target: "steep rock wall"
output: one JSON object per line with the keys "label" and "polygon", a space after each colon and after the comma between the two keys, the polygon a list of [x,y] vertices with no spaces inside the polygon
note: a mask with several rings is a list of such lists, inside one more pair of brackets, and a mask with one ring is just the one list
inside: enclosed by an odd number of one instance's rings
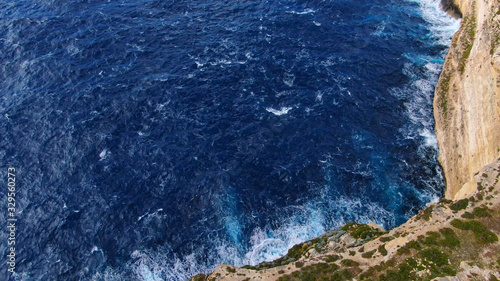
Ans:
{"label": "steep rock wall", "polygon": [[437,136],[440,149],[440,162],[444,170],[447,183],[446,199],[458,199],[468,197],[476,188],[473,176],[484,166],[496,160],[500,155],[500,5],[499,0],[456,0],[455,3],[463,17],[460,30],[455,34],[450,51],[448,55],[435,93],[434,108]]}

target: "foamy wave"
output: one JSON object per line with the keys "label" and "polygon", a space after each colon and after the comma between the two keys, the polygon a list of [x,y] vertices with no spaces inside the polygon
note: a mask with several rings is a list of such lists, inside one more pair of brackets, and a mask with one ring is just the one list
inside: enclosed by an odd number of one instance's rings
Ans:
{"label": "foamy wave", "polygon": [[302,15],[307,14],[311,14],[317,12],[314,10],[309,8],[302,11],[287,11],[287,13]]}
{"label": "foamy wave", "polygon": [[438,44],[449,46],[451,43],[451,38],[455,32],[459,29],[460,25],[460,21],[453,18],[447,14],[441,9],[439,0],[419,0],[414,2],[419,4],[421,12],[423,19],[431,24],[430,29],[433,36],[438,39]]}
{"label": "foamy wave", "polygon": [[254,229],[250,238],[250,245],[247,251],[242,253],[239,245],[220,237],[211,237],[212,248],[194,247],[192,253],[181,258],[167,248],[160,248],[153,251],[145,250],[136,250],[131,255],[131,261],[120,270],[108,268],[102,273],[95,274],[92,279],[106,281],[123,280],[132,274],[137,280],[146,281],[173,281],[186,280],[198,274],[211,272],[222,264],[232,264],[240,267],[247,264],[255,265],[261,262],[274,260],[285,255],[290,248],[299,243],[309,240],[322,234],[329,229],[337,228],[351,221],[366,223],[376,222],[385,227],[392,224],[395,216],[378,205],[370,202],[366,199],[341,196],[334,200],[324,194],[319,194],[317,199],[304,205],[287,207],[283,212],[283,219],[270,224],[276,227],[258,228]]}
{"label": "foamy wave", "polygon": [[315,200],[303,206],[294,206],[286,209],[292,210],[293,215],[280,222],[278,226],[272,229],[255,229],[251,237],[251,248],[245,256],[244,263],[254,265],[264,261],[270,261],[276,259],[285,255],[290,248],[299,243],[309,240],[322,234],[328,230],[340,227],[346,223],[354,221],[362,223],[367,223],[376,222],[383,227],[387,227],[394,224],[394,215],[377,204],[371,202],[365,198],[353,198],[341,196],[336,199],[332,200],[332,197],[323,193]]}
{"label": "foamy wave", "polygon": [[428,129],[424,129],[420,131],[420,136],[422,136],[425,140],[425,145],[428,146],[432,147],[437,150],[438,150],[438,144],[436,135],[429,130]]}
{"label": "foamy wave", "polygon": [[279,116],[287,114],[292,108],[293,107],[281,107],[279,110],[269,107],[265,110],[273,114]]}
{"label": "foamy wave", "polygon": [[[405,54],[406,58],[413,62],[405,64],[403,71],[411,80],[412,82],[402,89],[395,89],[394,93],[399,96],[402,96],[410,100],[406,104],[407,114],[413,125],[409,128],[404,128],[403,133],[409,138],[423,138],[423,145],[427,147],[438,149],[436,137],[434,131],[434,127],[432,107],[434,94],[434,87],[437,83],[444,61],[448,49],[445,49],[442,53],[434,57],[423,56],[416,54]],[[419,5],[421,14],[424,20],[430,23],[431,36],[436,39],[436,44],[446,46],[450,46],[452,36],[458,29],[460,25],[460,21],[455,19],[448,15],[441,9],[439,0],[420,0],[414,1]],[[423,66],[425,70],[423,76],[418,68],[419,66]]]}

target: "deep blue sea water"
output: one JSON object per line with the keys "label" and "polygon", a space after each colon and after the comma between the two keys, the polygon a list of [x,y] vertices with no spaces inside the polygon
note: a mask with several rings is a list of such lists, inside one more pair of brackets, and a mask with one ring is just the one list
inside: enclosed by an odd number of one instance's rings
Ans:
{"label": "deep blue sea water", "polygon": [[[185,280],[196,274],[210,272],[223,262],[240,266],[278,258],[293,245],[351,221],[365,223],[376,222],[388,229],[401,224],[444,193],[444,182],[437,159],[438,154],[432,112],[433,91],[452,36],[460,24],[440,11],[438,0],[425,0],[205,1],[150,1],[146,0],[94,1],[0,1],[0,154],[2,179],[6,178],[7,167],[17,168],[17,272],[11,280]],[[4,228],[0,234],[2,280],[6,280],[7,234]],[[6,221],[6,200],[1,201],[0,221]],[[1,187],[0,195],[6,199],[6,188]]]}

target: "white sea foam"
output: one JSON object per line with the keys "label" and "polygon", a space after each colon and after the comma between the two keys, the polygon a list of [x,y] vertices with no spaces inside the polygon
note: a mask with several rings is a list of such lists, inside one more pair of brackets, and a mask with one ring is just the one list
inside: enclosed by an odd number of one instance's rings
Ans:
{"label": "white sea foam", "polygon": [[315,10],[308,8],[303,11],[287,11],[287,13],[302,15],[307,14],[311,14],[316,12]]}
{"label": "white sea foam", "polygon": [[197,274],[211,272],[222,264],[230,264],[241,266],[248,264],[255,265],[264,261],[270,261],[283,256],[293,246],[323,234],[326,230],[339,227],[347,222],[356,221],[362,223],[376,222],[383,226],[393,224],[394,216],[383,208],[362,198],[353,198],[342,196],[332,200],[332,196],[321,193],[316,200],[297,206],[291,206],[284,209],[281,219],[270,223],[268,227],[254,229],[249,241],[250,245],[247,251],[242,253],[240,246],[231,241],[217,236],[210,237],[209,241],[212,245],[208,257],[204,254],[206,250],[205,246],[194,247],[190,254],[181,258],[175,254],[168,248],[160,248],[153,251],[147,250],[137,250],[132,253],[130,262],[119,271],[108,267],[104,272],[95,274],[92,280],[99,280],[114,281],[124,277],[126,271],[133,272],[137,280],[148,281],[158,280],[169,281],[187,280]]}
{"label": "white sea foam", "polygon": [[278,116],[279,116],[283,115],[288,114],[289,111],[292,110],[292,107],[281,107],[279,110],[269,107],[265,110]]}
{"label": "white sea foam", "polygon": [[[413,138],[420,137],[424,139],[424,146],[438,149],[436,137],[434,131],[433,115],[432,110],[434,91],[434,86],[437,83],[447,50],[446,48],[442,53],[434,57],[416,54],[405,54],[406,58],[414,63],[406,63],[402,72],[411,79],[410,84],[400,89],[394,89],[394,93],[409,100],[406,104],[407,114],[413,124],[407,128],[403,128],[401,132],[409,138]],[[452,18],[441,9],[439,0],[420,0],[411,2],[416,2],[420,8],[420,12],[424,20],[430,24],[431,35],[436,41],[436,45],[450,46],[453,34],[459,29],[460,21]],[[422,75],[418,65],[423,65],[425,70],[424,74]]]}
{"label": "white sea foam", "polygon": [[460,21],[453,18],[447,14],[441,9],[439,0],[420,0],[411,2],[416,2],[420,6],[421,14],[424,20],[431,24],[430,27],[433,36],[437,39],[439,44],[449,46],[451,43],[451,38],[455,32],[459,29],[460,25]]}
{"label": "white sea foam", "polygon": [[424,137],[425,141],[425,145],[428,146],[432,147],[437,150],[438,148],[437,138],[436,135],[429,130],[428,129],[424,129],[420,131],[420,136]]}
{"label": "white sea foam", "polygon": [[106,149],[105,149],[101,151],[99,155],[101,161],[107,158],[107,156],[109,153],[110,152]]}

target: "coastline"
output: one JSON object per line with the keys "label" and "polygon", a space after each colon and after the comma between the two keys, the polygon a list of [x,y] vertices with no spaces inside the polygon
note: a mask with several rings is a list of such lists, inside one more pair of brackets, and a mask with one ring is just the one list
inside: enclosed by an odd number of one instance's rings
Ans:
{"label": "coastline", "polygon": [[212,274],[195,276],[190,280],[282,280],[348,280],[417,280],[458,280],[467,280],[473,274],[477,280],[500,280],[500,246],[498,239],[500,220],[500,107],[500,5],[493,0],[442,0],[441,7],[453,16],[463,18],[459,31],[455,34],[434,94],[434,112],[440,155],[439,160],[446,176],[446,196],[440,203],[433,204],[403,225],[387,232],[374,225],[349,224],[339,229],[330,231],[317,238],[294,246],[287,255],[277,260],[243,268],[223,264]]}

